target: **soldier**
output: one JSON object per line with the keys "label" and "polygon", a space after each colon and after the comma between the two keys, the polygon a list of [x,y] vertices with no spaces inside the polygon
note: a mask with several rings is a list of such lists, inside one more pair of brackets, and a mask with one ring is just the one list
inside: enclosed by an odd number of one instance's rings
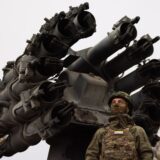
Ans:
{"label": "soldier", "polygon": [[88,147],[86,152],[85,159],[86,160],[153,160],[153,153],[152,148],[149,141],[144,129],[139,126],[135,125],[133,121],[129,115],[129,111],[131,111],[132,107],[133,107],[131,101],[130,97],[127,93],[120,91],[115,93],[109,98],[108,104],[111,110],[112,115],[109,119],[109,124],[102,128],[98,129]]}

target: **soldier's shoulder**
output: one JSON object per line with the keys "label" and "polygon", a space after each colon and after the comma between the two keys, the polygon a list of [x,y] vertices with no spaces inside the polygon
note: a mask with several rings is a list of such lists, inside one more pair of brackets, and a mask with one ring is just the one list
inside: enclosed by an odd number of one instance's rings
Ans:
{"label": "soldier's shoulder", "polygon": [[103,134],[105,131],[106,130],[105,127],[100,127],[102,128],[97,129],[96,134]]}
{"label": "soldier's shoulder", "polygon": [[135,125],[134,125],[131,130],[134,132],[136,132],[140,134],[140,133],[144,133],[145,131],[141,126]]}
{"label": "soldier's shoulder", "polygon": [[133,125],[133,127],[131,128],[138,130],[144,130],[141,126],[137,125]]}

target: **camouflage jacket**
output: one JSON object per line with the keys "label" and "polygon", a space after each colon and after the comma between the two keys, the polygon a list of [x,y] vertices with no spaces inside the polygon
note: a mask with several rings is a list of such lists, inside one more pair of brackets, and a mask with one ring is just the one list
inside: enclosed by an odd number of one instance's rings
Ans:
{"label": "camouflage jacket", "polygon": [[[109,124],[107,125],[114,129],[117,129],[130,127],[130,131],[133,136],[135,139],[135,144],[139,160],[153,160],[153,153],[152,148],[149,141],[147,136],[143,128],[134,124],[133,120],[127,115],[123,115],[119,116],[112,116],[109,120]],[[105,127],[97,130],[94,136],[87,149],[85,157],[85,160],[100,160],[100,156],[103,151],[102,150],[102,141],[105,131]]]}

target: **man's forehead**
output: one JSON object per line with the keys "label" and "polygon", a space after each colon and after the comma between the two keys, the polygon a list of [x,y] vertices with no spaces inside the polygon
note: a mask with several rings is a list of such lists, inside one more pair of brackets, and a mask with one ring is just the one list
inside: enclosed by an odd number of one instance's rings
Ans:
{"label": "man's forehead", "polygon": [[126,102],[126,100],[124,98],[120,97],[114,97],[112,100],[112,101],[117,100],[121,100]]}

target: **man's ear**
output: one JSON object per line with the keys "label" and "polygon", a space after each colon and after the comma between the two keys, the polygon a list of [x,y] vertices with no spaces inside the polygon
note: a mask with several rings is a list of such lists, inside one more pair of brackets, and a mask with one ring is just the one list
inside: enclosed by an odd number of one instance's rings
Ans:
{"label": "man's ear", "polygon": [[126,113],[129,113],[129,106],[127,104]]}

